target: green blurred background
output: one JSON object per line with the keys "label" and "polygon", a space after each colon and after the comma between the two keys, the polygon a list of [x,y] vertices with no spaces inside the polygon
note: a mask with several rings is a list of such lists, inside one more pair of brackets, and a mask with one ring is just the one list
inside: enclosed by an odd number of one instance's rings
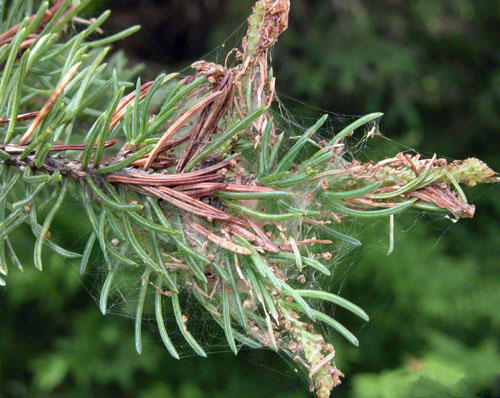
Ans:
{"label": "green blurred background", "polygon": [[[289,110],[299,115],[320,115],[319,111],[287,98],[291,97],[315,107],[351,116],[380,110],[386,113],[379,130],[388,140],[377,138],[366,151],[371,157],[412,148],[430,157],[433,153],[453,159],[475,156],[485,160],[494,170],[500,170],[498,147],[500,135],[500,5],[499,1],[449,0],[350,0],[292,0],[290,28],[280,39],[273,55],[277,88]],[[358,226],[356,230],[365,248],[350,253],[338,264],[330,287],[361,306],[372,316],[368,325],[342,313],[335,314],[360,338],[360,348],[350,347],[337,335],[331,336],[337,351],[338,367],[348,376],[333,394],[337,397],[500,397],[500,206],[498,184],[468,189],[469,198],[478,206],[475,218],[454,223],[439,216],[410,214],[396,218],[396,247],[388,258],[388,227],[386,222]],[[27,232],[17,236],[17,246],[24,249],[25,272],[12,271],[0,295],[0,397],[128,397],[151,398],[308,397],[307,384],[279,356],[267,351],[241,351],[237,358],[216,345],[208,359],[193,357],[187,349],[181,362],[169,357],[153,327],[147,332],[142,356],[134,352],[133,321],[126,317],[101,315],[89,290],[93,283],[77,275],[77,266],[54,256],[43,274],[30,267],[32,241]],[[151,77],[163,70],[181,70],[202,56],[222,62],[224,55],[244,33],[243,24],[253,1],[205,0],[142,1],[96,0],[90,15],[109,7],[115,11],[105,27],[109,33],[139,22],[144,29],[120,45],[133,63],[143,62],[146,66],[140,76]],[[61,243],[74,250],[82,250],[88,228],[78,208],[69,206],[66,217],[57,220]],[[225,48],[219,45],[230,36]]]}

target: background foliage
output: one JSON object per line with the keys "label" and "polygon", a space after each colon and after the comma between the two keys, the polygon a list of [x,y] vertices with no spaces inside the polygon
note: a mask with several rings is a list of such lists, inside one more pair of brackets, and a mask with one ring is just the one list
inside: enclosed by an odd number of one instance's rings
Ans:
{"label": "background foliage", "polygon": [[[433,151],[451,158],[475,156],[485,160],[494,170],[500,170],[500,161],[494,144],[500,133],[500,66],[497,39],[500,28],[500,8],[495,2],[455,1],[314,1],[292,0],[291,27],[281,38],[274,53],[278,91],[313,106],[345,114],[362,114],[381,110],[386,114],[380,129],[386,137],[427,154]],[[454,225],[446,218],[397,219],[396,227],[399,234],[394,254],[387,258],[387,224],[359,225],[365,248],[350,254],[337,268],[332,288],[363,307],[372,317],[366,326],[352,318],[344,320],[361,340],[358,350],[336,339],[339,367],[349,376],[334,394],[346,397],[437,396],[471,396],[494,397],[500,395],[500,317],[496,304],[500,302],[499,227],[500,202],[496,200],[497,186],[477,188],[469,195],[478,208],[475,218]],[[11,272],[7,288],[0,293],[0,397],[90,396],[115,397],[307,397],[307,387],[271,352],[241,352],[237,359],[230,353],[213,353],[208,359],[186,358],[178,363],[166,354],[157,334],[148,334],[141,357],[134,352],[132,320],[115,316],[102,317],[73,264],[55,256],[44,274],[27,265],[24,273]],[[160,70],[174,71],[186,66],[226,39],[246,18],[252,1],[132,1],[97,1],[94,9],[116,8],[106,28],[111,32],[139,22],[144,30],[122,44],[129,58],[148,64],[141,76],[153,76]],[[83,250],[86,224],[79,218],[79,208],[69,206],[53,230],[64,230],[63,245],[75,251]],[[21,233],[17,235],[17,245],[26,245],[24,262],[31,262],[31,243]],[[288,107],[299,113],[311,110],[282,96]],[[378,139],[379,146],[372,145],[370,153],[377,154],[393,142]]]}

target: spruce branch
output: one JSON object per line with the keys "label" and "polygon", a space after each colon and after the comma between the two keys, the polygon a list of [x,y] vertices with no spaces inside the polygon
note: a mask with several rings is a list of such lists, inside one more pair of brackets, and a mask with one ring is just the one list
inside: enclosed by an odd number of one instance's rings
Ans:
{"label": "spruce branch", "polygon": [[[234,68],[203,61],[194,62],[192,76],[160,75],[154,81],[130,83],[126,71],[111,66],[123,63],[112,58],[104,64],[109,48],[105,46],[135,31],[135,26],[113,36],[92,40],[109,13],[87,22],[86,28],[65,42],[67,25],[83,21],[77,14],[88,3],[63,0],[50,7],[45,1],[34,16],[24,15],[24,8],[14,0],[7,14],[2,14],[0,41],[0,127],[3,139],[0,149],[0,271],[7,276],[7,260],[22,269],[8,237],[19,226],[28,222],[36,238],[33,263],[42,270],[42,247],[46,246],[68,258],[81,256],[63,249],[50,239],[50,227],[68,192],[80,200],[92,227],[81,261],[80,272],[87,270],[93,246],[99,245],[108,270],[100,295],[100,310],[106,313],[118,279],[124,272],[133,272],[140,293],[135,313],[136,350],[142,352],[141,333],[142,314],[152,294],[158,328],[168,352],[177,359],[179,355],[169,336],[164,314],[169,311],[187,344],[199,355],[206,356],[182,307],[182,297],[189,296],[220,327],[230,349],[236,354],[240,345],[281,350],[307,371],[311,388],[319,398],[326,398],[344,375],[336,368],[333,344],[325,340],[316,325],[325,323],[357,347],[359,341],[346,327],[318,308],[321,301],[333,303],[367,321],[369,316],[354,303],[323,290],[318,283],[305,290],[303,284],[330,274],[332,251],[346,244],[356,246],[362,243],[338,230],[345,218],[390,217],[409,208],[450,212],[456,217],[472,217],[474,212],[459,184],[473,185],[497,180],[495,172],[475,158],[449,163],[443,159],[424,159],[419,155],[400,154],[373,164],[346,160],[348,137],[358,129],[374,128],[382,113],[368,114],[347,126],[326,142],[314,138],[328,117],[323,116],[294,141],[281,131],[271,114],[276,79],[270,71],[269,51],[286,29],[290,5],[287,0],[263,0],[256,2]],[[37,210],[50,209],[41,226],[38,222]]]}

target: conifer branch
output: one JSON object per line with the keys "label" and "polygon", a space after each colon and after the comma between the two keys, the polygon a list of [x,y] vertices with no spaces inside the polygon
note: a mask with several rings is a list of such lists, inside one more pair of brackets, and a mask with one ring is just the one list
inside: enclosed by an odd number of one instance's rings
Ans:
{"label": "conifer branch", "polygon": [[[323,337],[315,325],[324,322],[357,347],[359,341],[344,325],[317,309],[318,300],[334,303],[367,321],[369,316],[358,306],[313,284],[309,290],[301,287],[305,283],[330,274],[332,250],[345,244],[356,246],[360,241],[337,230],[344,218],[388,217],[411,208],[450,212],[456,217],[471,217],[474,212],[459,184],[472,185],[496,180],[495,173],[482,162],[473,158],[449,164],[443,159],[423,159],[418,155],[399,154],[372,164],[345,160],[345,146],[351,133],[364,128],[374,129],[381,113],[369,114],[350,124],[326,142],[314,139],[327,118],[326,114],[294,141],[281,131],[271,114],[276,79],[270,72],[268,51],[287,28],[290,3],[286,0],[261,0],[255,4],[241,49],[236,52],[237,65],[232,68],[199,60],[193,64],[194,74],[180,79],[177,74],[161,75],[153,81],[130,83],[126,71],[116,68],[112,58],[105,63],[109,48],[103,46],[134,32],[135,27],[107,38],[92,39],[109,13],[94,19],[83,31],[64,42],[65,29],[88,1],[75,5],[67,0],[58,0],[51,8],[45,1],[35,16],[25,16],[21,1],[13,1],[9,13],[17,18],[2,18],[0,40],[0,127],[4,143],[0,147],[0,271],[7,276],[7,256],[16,266],[18,262],[7,237],[19,226],[28,222],[37,240],[33,256],[36,266],[41,270],[43,245],[66,257],[81,256],[63,249],[49,238],[50,227],[67,191],[80,198],[92,228],[79,268],[86,271],[93,246],[99,245],[108,269],[100,298],[100,310],[106,314],[109,298],[123,269],[135,272],[140,294],[136,311],[136,349],[142,352],[141,331],[142,314],[149,295],[153,293],[159,332],[170,355],[179,358],[164,321],[164,311],[170,311],[186,343],[199,355],[206,356],[182,308],[180,297],[188,295],[220,326],[231,350],[237,353],[239,344],[282,350],[306,370],[317,397],[326,398],[344,375],[336,368],[334,346]],[[41,226],[38,222],[37,210],[50,209]]]}

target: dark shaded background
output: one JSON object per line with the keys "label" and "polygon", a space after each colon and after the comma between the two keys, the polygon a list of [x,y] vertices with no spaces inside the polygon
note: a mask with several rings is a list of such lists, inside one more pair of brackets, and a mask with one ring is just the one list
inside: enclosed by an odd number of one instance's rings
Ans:
{"label": "dark shaded background", "polygon": [[[432,0],[331,1],[293,0],[289,31],[281,37],[273,56],[277,87],[288,107],[298,114],[315,112],[283,95],[290,96],[316,107],[348,115],[385,111],[380,132],[403,145],[382,139],[370,145],[370,154],[382,156],[379,151],[396,151],[411,147],[429,156],[435,152],[453,159],[477,156],[499,171],[498,141],[500,136],[500,7],[498,2],[465,0],[436,1]],[[476,218],[453,225],[447,218],[411,215],[397,218],[395,252],[387,258],[387,225],[383,223],[358,227],[366,248],[350,254],[337,268],[331,288],[365,308],[372,318],[367,326],[339,312],[340,320],[355,332],[361,341],[360,349],[348,346],[338,335],[331,336],[338,352],[338,365],[348,377],[333,395],[339,397],[391,397],[500,396],[500,281],[499,246],[500,236],[498,186],[469,188],[468,193],[478,208]],[[189,357],[179,361],[171,360],[156,333],[147,333],[142,356],[135,354],[132,320],[116,316],[102,317],[86,288],[86,280],[77,278],[76,267],[54,256],[48,269],[41,274],[27,264],[24,274],[13,271],[0,295],[0,397],[133,397],[150,398],[308,397],[307,386],[279,357],[267,351],[241,352],[237,358],[228,353],[215,353],[207,359]],[[222,61],[224,53],[242,36],[244,28],[238,29],[248,15],[252,1],[205,0],[143,1],[96,1],[93,13],[108,7],[114,10],[105,30],[110,33],[139,22],[144,29],[120,44],[133,63],[145,62],[142,77],[152,77],[159,72],[182,69],[217,46],[236,31],[225,47],[208,54],[209,59]],[[60,238],[76,251],[84,246],[85,225],[75,216],[58,219],[58,228],[66,233]],[[21,235],[18,245],[26,245],[25,263],[31,262],[31,242]],[[79,214],[77,209],[68,207],[68,214]]]}

